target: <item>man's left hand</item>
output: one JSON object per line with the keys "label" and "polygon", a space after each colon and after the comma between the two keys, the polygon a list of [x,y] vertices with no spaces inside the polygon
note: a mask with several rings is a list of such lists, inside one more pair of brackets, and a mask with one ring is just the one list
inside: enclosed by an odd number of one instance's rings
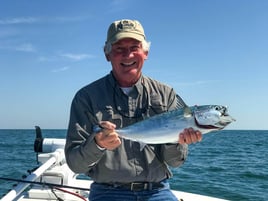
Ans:
{"label": "man's left hand", "polygon": [[190,144],[194,143],[199,142],[202,140],[202,134],[199,130],[195,130],[192,128],[187,128],[183,130],[184,131],[179,134],[179,143],[182,144]]}

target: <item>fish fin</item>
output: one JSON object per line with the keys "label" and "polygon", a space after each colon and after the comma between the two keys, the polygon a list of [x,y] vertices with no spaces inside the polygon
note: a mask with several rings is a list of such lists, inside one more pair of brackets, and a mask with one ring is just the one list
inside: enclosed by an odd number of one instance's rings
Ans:
{"label": "fish fin", "polygon": [[185,119],[186,118],[191,117],[192,116],[192,112],[190,107],[186,105],[183,109]]}
{"label": "fish fin", "polygon": [[188,107],[187,105],[183,100],[177,93],[176,96],[176,109],[178,109]]}
{"label": "fish fin", "polygon": [[97,133],[101,131],[102,131],[103,127],[100,126],[102,125],[97,124],[99,125],[93,125],[92,129],[93,131],[93,133]]}

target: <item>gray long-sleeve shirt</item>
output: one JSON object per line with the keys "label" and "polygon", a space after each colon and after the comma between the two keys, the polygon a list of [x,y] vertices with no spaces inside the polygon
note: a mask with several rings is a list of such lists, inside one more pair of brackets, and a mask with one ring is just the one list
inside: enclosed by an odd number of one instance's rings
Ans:
{"label": "gray long-sleeve shirt", "polygon": [[186,158],[188,149],[187,145],[173,144],[147,145],[142,149],[140,149],[140,143],[122,138],[122,142],[120,146],[114,150],[102,150],[96,145],[93,135],[93,126],[100,121],[110,121],[116,124],[117,128],[121,128],[148,117],[157,114],[174,109],[177,104],[176,94],[172,88],[148,77],[142,76],[127,96],[118,85],[111,72],[110,74],[90,84],[79,90],[72,101],[70,118],[66,141],[65,152],[67,163],[72,170],[77,173],[84,173],[91,177],[94,181],[102,183],[125,183],[138,181],[157,182],[172,176],[168,166],[177,167],[181,165]]}

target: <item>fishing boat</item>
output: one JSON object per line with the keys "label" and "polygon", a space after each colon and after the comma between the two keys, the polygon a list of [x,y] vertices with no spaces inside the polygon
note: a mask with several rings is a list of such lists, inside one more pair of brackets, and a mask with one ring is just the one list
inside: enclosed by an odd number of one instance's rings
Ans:
{"label": "fishing boat", "polygon": [[[51,138],[43,138],[40,127],[36,126],[36,137],[34,145],[34,149],[37,155],[37,160],[40,165],[35,170],[31,171],[27,177],[23,179],[1,178],[0,179],[12,181],[18,183],[6,195],[1,198],[1,201],[33,201],[42,200],[51,201],[55,200],[74,201],[82,201],[80,200],[89,201],[88,197],[92,181],[87,178],[80,175],[76,174],[70,170],[66,163],[64,153],[65,139]],[[189,193],[175,190],[172,191],[178,199],[178,201],[225,201],[221,199],[198,194]]]}

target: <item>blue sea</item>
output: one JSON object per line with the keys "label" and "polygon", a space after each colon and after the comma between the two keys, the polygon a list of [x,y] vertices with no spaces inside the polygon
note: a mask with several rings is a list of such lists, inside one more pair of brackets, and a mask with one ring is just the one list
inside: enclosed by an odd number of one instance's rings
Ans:
{"label": "blue sea", "polygon": [[[172,188],[177,190],[206,195],[236,201],[261,201],[268,200],[268,131],[246,130],[224,130],[204,135],[201,143],[190,145],[188,159],[180,168],[172,169],[173,177],[170,181]],[[27,171],[37,166],[36,161],[36,156],[33,150],[33,145],[35,137],[35,130],[0,130],[0,155],[1,159],[0,166],[0,177],[5,177],[19,179],[24,175],[27,175]],[[47,129],[43,131],[43,137],[50,137],[65,138],[66,130],[51,130]],[[10,189],[14,183],[6,181],[0,180],[0,197]]]}

